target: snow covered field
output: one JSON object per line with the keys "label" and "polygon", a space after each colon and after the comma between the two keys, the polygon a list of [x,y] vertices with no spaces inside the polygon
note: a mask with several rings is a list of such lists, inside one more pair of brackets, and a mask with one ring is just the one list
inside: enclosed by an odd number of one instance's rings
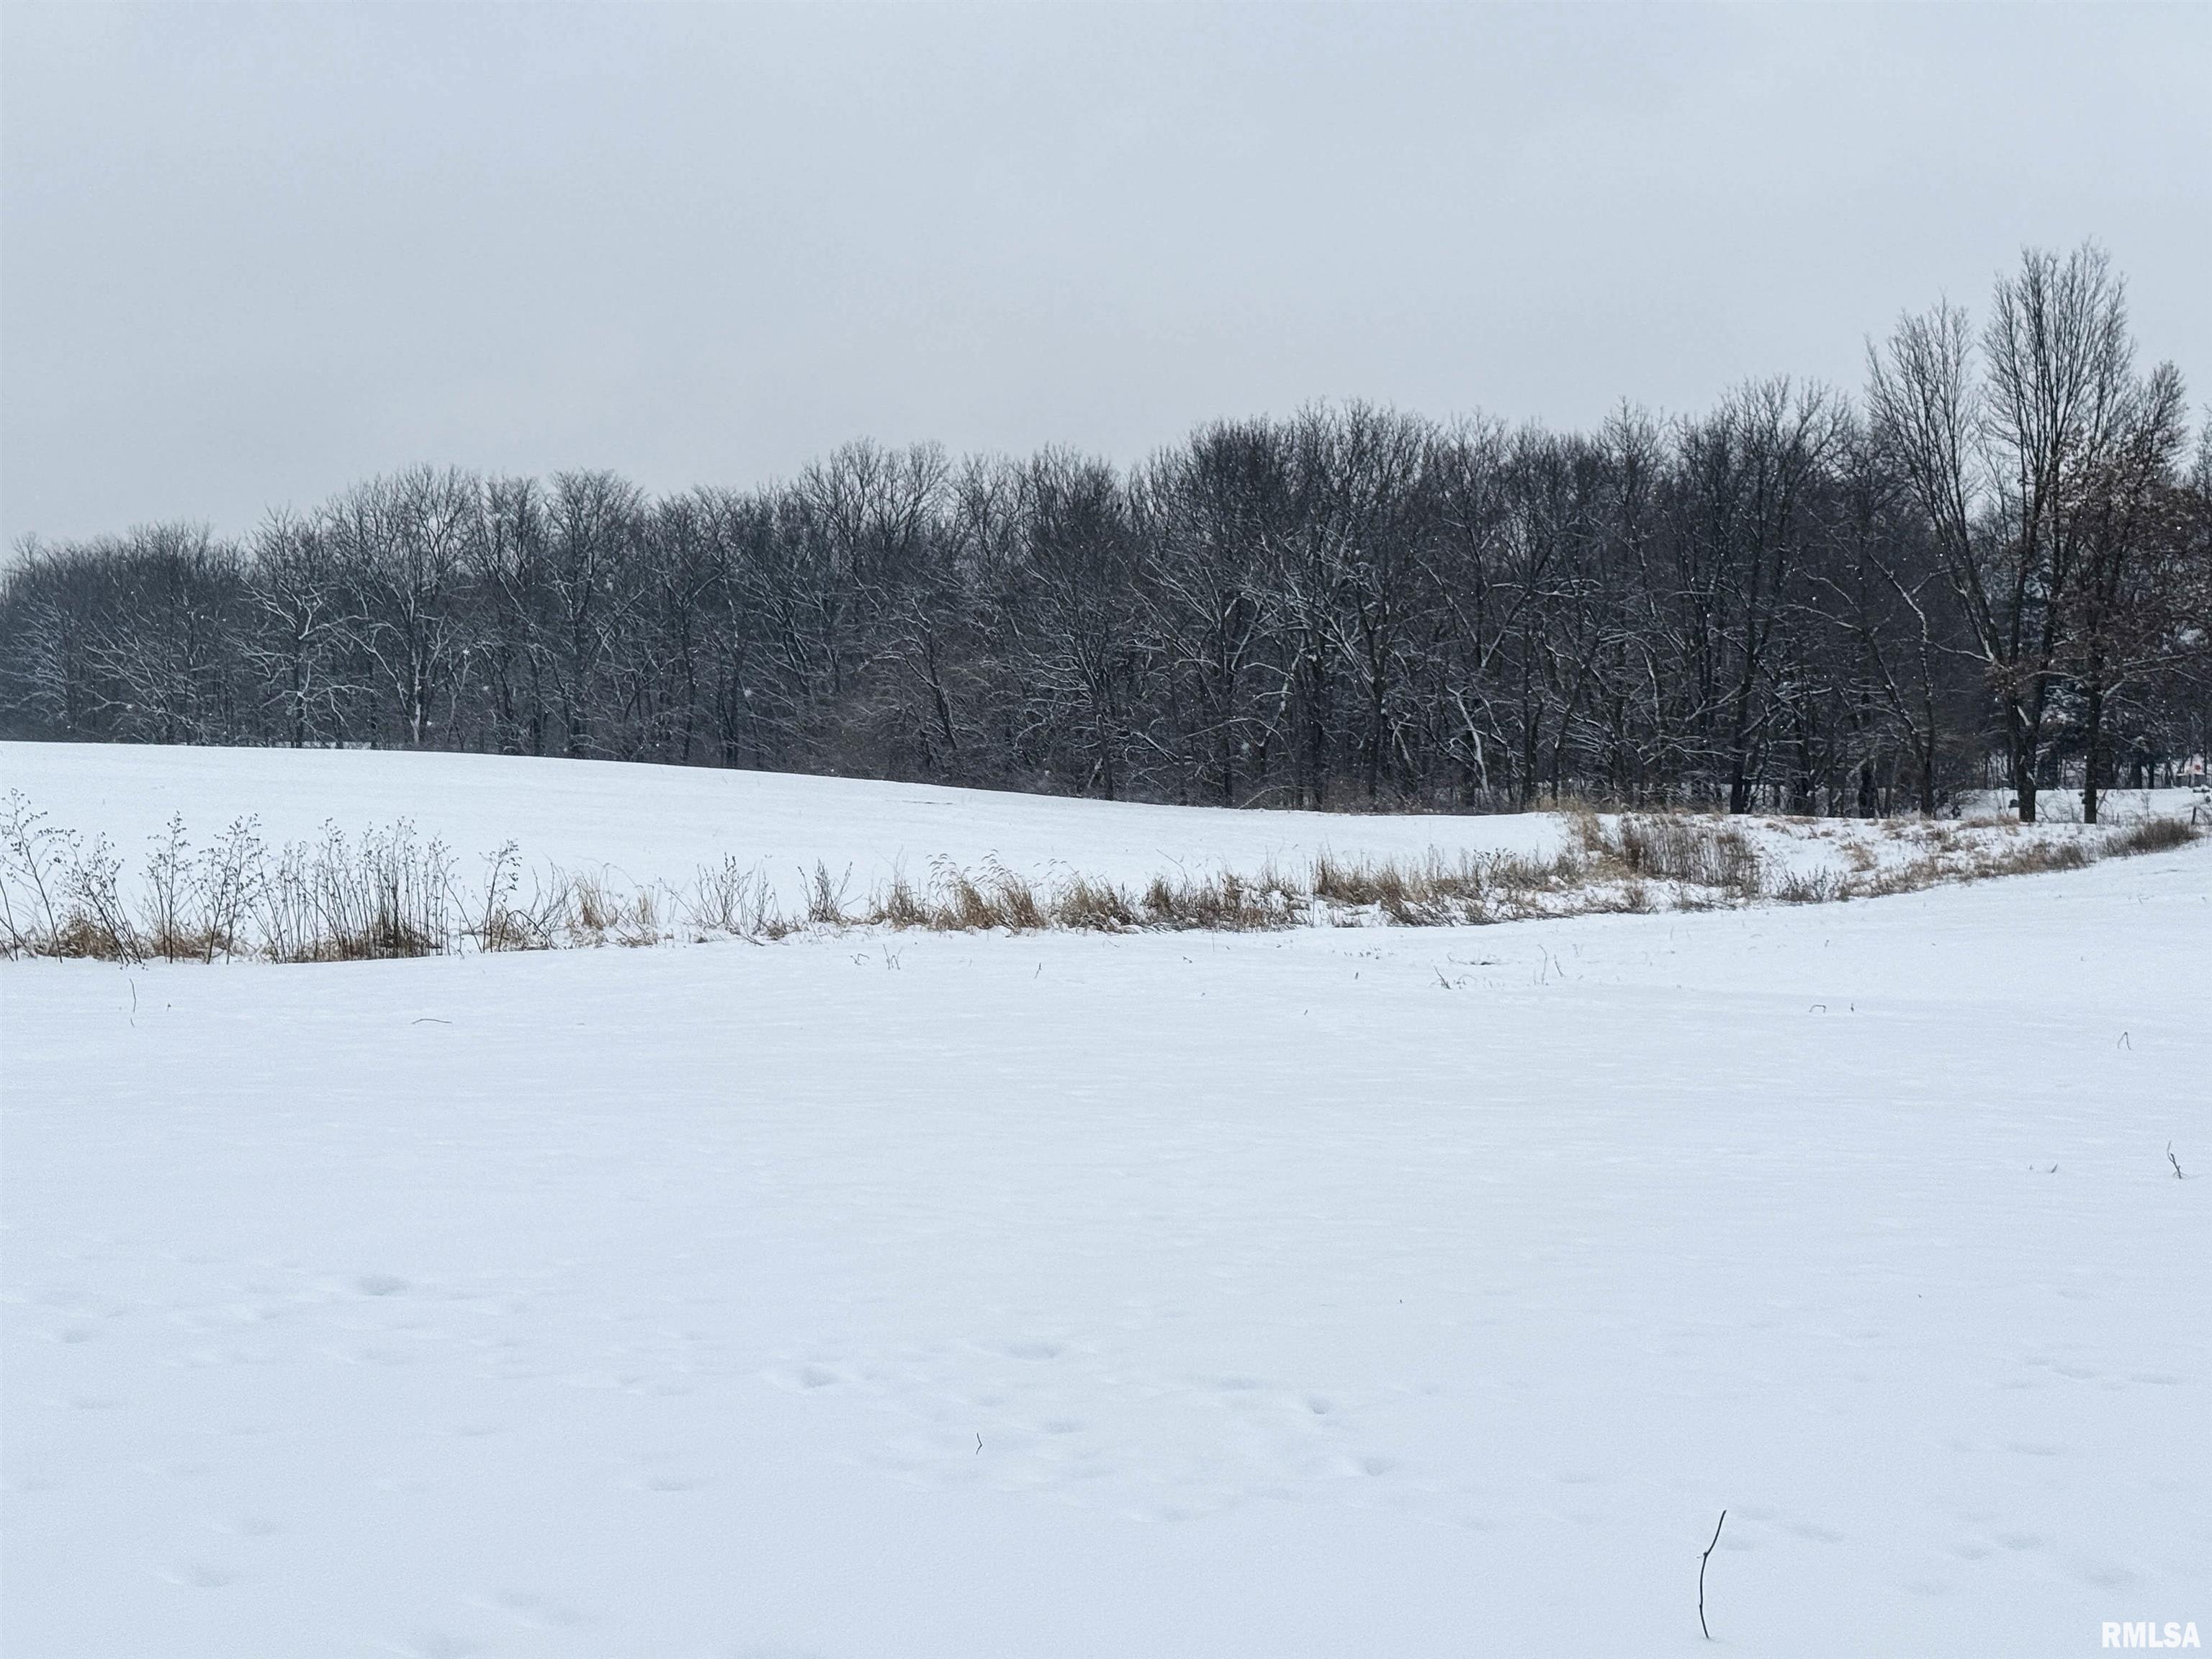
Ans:
{"label": "snow covered field", "polygon": [[611,874],[631,886],[683,883],[730,854],[761,867],[790,902],[802,900],[803,874],[820,861],[861,891],[901,870],[920,882],[934,858],[975,869],[989,858],[1036,880],[1067,867],[1109,880],[1139,883],[1175,868],[1255,870],[1267,862],[1303,863],[1326,848],[1358,855],[1415,858],[1430,849],[1552,853],[1560,842],[1559,821],[1549,814],[1490,817],[1371,817],[1182,808],[765,773],[579,761],[398,752],[0,744],[0,788],[19,791],[61,826],[105,834],[134,853],[178,813],[203,843],[237,816],[257,815],[266,840],[312,840],[327,820],[349,832],[410,818],[423,836],[441,838],[472,874],[480,857],[514,838],[527,863]]}
{"label": "snow covered field", "polygon": [[368,916],[390,883],[435,901],[398,902],[387,927],[423,951],[774,935],[811,916],[975,927],[979,913],[1007,926],[1223,925],[1224,890],[1273,896],[1239,912],[1243,926],[1494,921],[1612,910],[1702,909],[1764,898],[1826,901],[2087,862],[2135,846],[2130,830],[2153,818],[2196,821],[2212,811],[2191,791],[2114,792],[2099,827],[2060,820],[2025,827],[1997,815],[1929,822],[1541,811],[1499,816],[1229,811],[744,772],[462,755],[0,744],[0,955],[219,956],[311,961],[392,952]]}
{"label": "snow covered field", "polygon": [[[1716,1649],[1750,1656],[2091,1653],[2106,1620],[2212,1620],[2212,843],[2078,871],[1838,906],[1261,935],[815,935],[779,942],[307,966],[3,963],[1,1645],[9,1655],[932,1656],[1658,1655],[1698,1652],[1697,1558],[1728,1509],[1705,1595]],[[1168,855],[1249,865],[1316,839],[1347,853],[1553,832],[1551,820],[1296,820],[750,776],[386,755],[256,755],[8,750],[3,779],[69,823],[131,843],[177,809],[201,824],[253,810],[280,834],[410,815],[465,852],[517,835],[533,855],[660,868],[745,848],[767,857],[1061,859],[1139,879]]]}

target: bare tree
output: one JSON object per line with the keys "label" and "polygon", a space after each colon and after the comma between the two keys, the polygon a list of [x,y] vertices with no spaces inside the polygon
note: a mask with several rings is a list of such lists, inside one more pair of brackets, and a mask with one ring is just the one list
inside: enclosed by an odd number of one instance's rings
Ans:
{"label": "bare tree", "polygon": [[385,743],[840,772],[1182,800],[1505,806],[1571,794],[1845,813],[1936,809],[1997,756],[2029,816],[2039,789],[2081,779],[2089,815],[2122,757],[2138,778],[2212,743],[2212,453],[2183,473],[2179,375],[2135,372],[2118,282],[2088,247],[2064,258],[2032,252],[2002,281],[1986,329],[1941,305],[1871,350],[1867,422],[1832,393],[1780,380],[1748,383],[1703,416],[1665,422],[1626,409],[1595,434],[1428,421],[1356,404],[1201,428],[1130,473],[1068,452],[952,465],[938,448],[845,445],[787,483],[653,499],[603,471],[489,481],[426,468],[365,483],[232,550],[186,526],[19,553],[0,578],[0,724],[10,735],[173,741]]}
{"label": "bare tree", "polygon": [[266,687],[278,717],[280,740],[296,749],[320,740],[337,725],[343,687],[341,664],[344,637],[362,625],[328,538],[317,522],[276,513],[261,526],[246,572],[246,592],[259,624],[250,629],[243,643],[246,660]]}
{"label": "bare tree", "polygon": [[2100,783],[2106,760],[2108,704],[2113,694],[2163,664],[2179,642],[2173,624],[2172,564],[2155,556],[2161,542],[2172,543],[2172,486],[2185,438],[2184,395],[2179,375],[2171,364],[2163,364],[2127,388],[2111,441],[2085,467],[2072,510],[2081,516],[2081,566],[2064,635],[2084,711],[2083,821],[2097,823]]}
{"label": "bare tree", "polygon": [[483,536],[481,485],[471,475],[424,467],[349,490],[325,513],[322,528],[347,565],[348,576],[360,597],[363,621],[356,641],[392,700],[404,742],[411,749],[428,746],[440,701],[453,701],[465,663],[467,632],[455,600],[471,550]]}

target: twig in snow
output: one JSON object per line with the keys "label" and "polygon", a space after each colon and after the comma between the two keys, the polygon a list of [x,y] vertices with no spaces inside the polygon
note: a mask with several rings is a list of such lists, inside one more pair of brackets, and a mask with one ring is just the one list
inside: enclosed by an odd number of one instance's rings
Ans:
{"label": "twig in snow", "polygon": [[2116,1048],[2124,1047],[2131,1052],[2132,1045],[2129,1032],[2124,1030],[2118,1041],[2116,1044]]}
{"label": "twig in snow", "polygon": [[428,1023],[437,1024],[452,1026],[453,1021],[434,1017],[423,1017],[414,1019],[410,1024],[418,1024]]}
{"label": "twig in snow", "polygon": [[2173,1152],[2171,1140],[2166,1149],[2167,1155],[2175,1172],[2177,1179],[2186,1179]]}
{"label": "twig in snow", "polygon": [[1712,1540],[1701,1556],[1698,1584],[1698,1612],[1702,1633],[1707,1640],[1712,1639],[1706,1624],[1705,1607],[1705,1582],[1706,1565],[1713,1550],[1717,1546],[1727,1512],[1724,1509],[1721,1513]]}

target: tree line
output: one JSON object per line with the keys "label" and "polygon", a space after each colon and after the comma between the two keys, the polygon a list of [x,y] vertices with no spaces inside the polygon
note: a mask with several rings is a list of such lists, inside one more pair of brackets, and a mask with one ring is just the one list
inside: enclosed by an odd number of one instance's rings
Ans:
{"label": "tree line", "polygon": [[2180,375],[2136,363],[2122,283],[2099,248],[2032,252],[1999,281],[1981,326],[1948,304],[1906,319],[1870,352],[1863,398],[1778,378],[1745,385],[1704,415],[1663,420],[1626,408],[1594,433],[1430,419],[1358,404],[1208,426],[1131,470],[1060,449],[1014,459],[850,444],[784,483],[649,497],[610,472],[501,478],[428,466],[361,483],[310,513],[278,513],[240,542],[173,524],[81,543],[22,544],[0,586],[0,728],[13,737],[167,743],[399,746],[799,770],[1194,803],[1512,808],[1562,796],[1856,814],[1936,810],[1959,788],[2001,782],[2033,818],[2039,789],[2143,784],[2212,747],[2212,426],[2191,450]]}

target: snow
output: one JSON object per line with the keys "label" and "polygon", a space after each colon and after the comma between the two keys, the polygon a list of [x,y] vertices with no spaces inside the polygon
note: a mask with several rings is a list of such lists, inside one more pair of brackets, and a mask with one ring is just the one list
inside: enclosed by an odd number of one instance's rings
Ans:
{"label": "snow", "polygon": [[[984,877],[994,866],[1044,886],[1076,874],[1139,891],[1154,878],[1276,872],[1300,881],[1319,856],[1411,866],[1503,854],[1540,860],[1581,845],[1580,826],[1558,811],[1475,815],[1236,811],[1044,797],[866,781],[599,762],[398,752],[0,743],[0,789],[21,799],[56,829],[107,838],[125,860],[127,902],[149,848],[177,817],[191,844],[204,849],[237,819],[252,818],[264,842],[316,842],[327,825],[349,834],[385,830],[403,821],[453,853],[462,911],[475,912],[492,854],[514,842],[528,894],[553,888],[556,873],[592,876],[620,895],[660,886],[682,904],[700,874],[733,859],[787,915],[805,913],[810,877],[818,866],[855,910],[898,874],[925,894],[945,867]],[[2104,842],[2121,827],[2151,816],[2212,816],[2197,793],[2178,789],[2111,793],[2104,828],[2083,828],[2075,797],[2047,796],[2049,822],[2026,827],[1984,817],[1971,823],[1746,817],[1728,821],[1754,848],[1769,880],[1824,875],[1843,879],[1937,855],[1958,860],[2006,853],[2020,840]],[[1586,908],[1587,894],[1530,902]]]}
{"label": "snow", "polygon": [[[1843,906],[1268,935],[817,935],[748,944],[295,967],[0,963],[3,1649],[11,1655],[1047,1656],[1693,1654],[1698,1557],[1728,1510],[1706,1584],[1715,1648],[1743,1656],[2084,1652],[2108,1620],[2212,1620],[2212,1091],[2203,1046],[2212,971],[2212,846]],[[384,755],[298,756],[9,750],[6,784],[124,843],[167,817],[417,821],[465,846],[520,833],[543,854],[648,865],[726,850],[738,807],[765,857],[965,855],[1249,860],[1299,838],[1537,833],[1533,820],[1291,821],[776,778]]]}
{"label": "snow", "polygon": [[1325,849],[1352,856],[1419,858],[1431,848],[1550,854],[1562,844],[1556,816],[1379,816],[1176,807],[754,772],[581,761],[398,752],[0,744],[0,788],[19,791],[59,826],[105,834],[134,854],[176,812],[202,845],[239,816],[254,815],[268,841],[312,840],[328,821],[349,832],[410,819],[423,836],[442,839],[468,869],[512,838],[527,865],[612,873],[636,888],[659,881],[679,887],[728,854],[761,868],[789,902],[802,902],[805,876],[818,861],[861,894],[901,869],[920,884],[938,858],[975,871],[989,860],[1035,879],[1066,870],[1136,884],[1164,872],[1302,865]]}

